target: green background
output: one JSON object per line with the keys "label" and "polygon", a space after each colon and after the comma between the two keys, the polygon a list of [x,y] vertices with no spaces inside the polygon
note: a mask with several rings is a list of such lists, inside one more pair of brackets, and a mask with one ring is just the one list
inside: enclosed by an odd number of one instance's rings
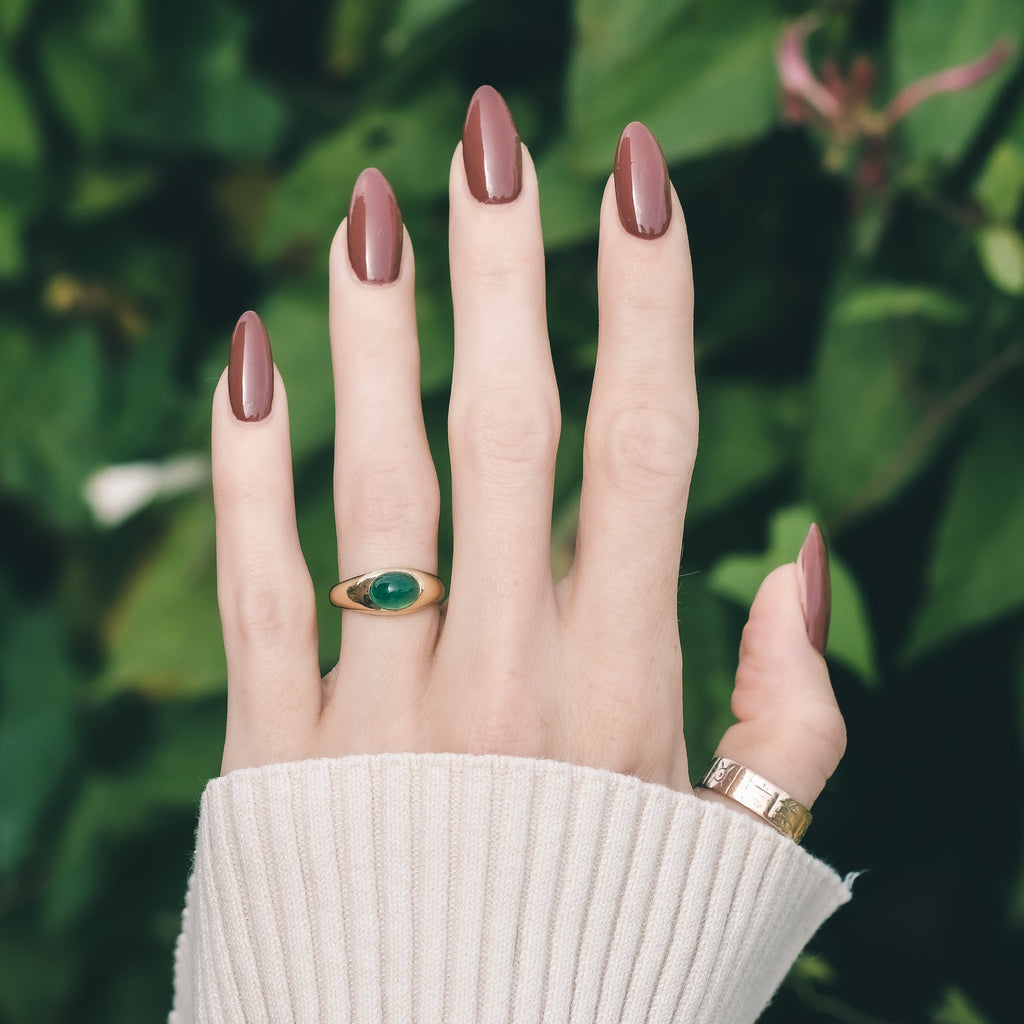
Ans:
{"label": "green background", "polygon": [[[826,125],[783,125],[773,51],[782,28],[807,8],[784,0],[381,0],[1,0],[0,5],[0,938],[0,1023],[159,1021],[169,1008],[171,963],[201,786],[219,767],[225,676],[215,597],[212,507],[207,486],[156,500],[114,527],[97,522],[82,494],[89,476],[103,466],[207,453],[209,403],[238,313],[252,306],[265,317],[290,394],[300,532],[319,594],[335,582],[331,494],[332,401],[326,333],[326,251],[360,169],[375,164],[391,179],[416,246],[425,407],[432,446],[443,468],[451,324],[446,245],[446,172],[472,89],[486,81],[502,90],[539,167],[547,248],[551,339],[566,420],[556,488],[554,559],[563,568],[571,552],[583,422],[595,350],[597,206],[621,127],[641,118],[659,135],[687,216],[697,280],[696,348],[703,422],[679,591],[691,760],[700,765],[724,727],[743,610],[766,568],[794,558],[811,518],[823,523],[834,561],[833,679],[849,723],[850,752],[818,807],[808,846],[844,871],[864,869],[854,900],[813,941],[763,1020],[963,1024],[1019,1020],[1024,918],[1021,785],[1024,720],[1024,240],[1024,84],[1019,0],[867,0],[821,4],[812,62],[867,56],[877,71],[876,108],[911,80],[980,55],[1000,36],[1018,43],[1008,66],[974,90],[930,99],[871,148],[882,179],[866,187],[859,139],[829,139]],[[336,618],[322,610],[323,665],[337,648]],[[442,566],[450,554],[450,526],[442,519]]]}

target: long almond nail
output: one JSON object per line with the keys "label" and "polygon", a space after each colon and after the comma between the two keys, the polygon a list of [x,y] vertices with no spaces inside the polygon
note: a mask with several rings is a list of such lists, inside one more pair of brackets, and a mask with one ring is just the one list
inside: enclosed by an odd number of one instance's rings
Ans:
{"label": "long almond nail", "polygon": [[521,143],[509,110],[500,94],[490,86],[484,85],[476,90],[470,103],[463,133],[463,158],[470,191],[479,202],[491,204],[507,203],[517,199],[522,186],[522,160]]}
{"label": "long almond nail", "polygon": [[828,554],[822,534],[817,524],[812,524],[800,551],[797,561],[801,584],[801,600],[808,638],[814,647],[823,654],[826,648],[831,609],[831,590]]}
{"label": "long almond nail", "polygon": [[381,172],[375,168],[368,168],[359,175],[354,186],[347,222],[347,236],[349,256],[352,267],[362,281],[374,284],[385,284],[396,280],[400,272],[403,238],[401,214],[391,186]]}
{"label": "long almond nail", "polygon": [[621,223],[628,232],[637,237],[651,239],[663,235],[669,227],[672,212],[668,171],[660,146],[650,131],[641,122],[632,122],[623,131],[616,152],[614,172],[615,191]]}
{"label": "long almond nail", "polygon": [[228,387],[231,406],[236,418],[243,421],[260,421],[268,415],[272,407],[274,387],[274,368],[269,339],[263,323],[255,312],[248,311],[240,317],[233,334],[228,367]]}

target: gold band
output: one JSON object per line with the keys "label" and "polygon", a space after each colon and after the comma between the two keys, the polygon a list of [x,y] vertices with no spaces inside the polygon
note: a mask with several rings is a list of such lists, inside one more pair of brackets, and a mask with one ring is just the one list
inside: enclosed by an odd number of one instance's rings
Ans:
{"label": "gold band", "polygon": [[772,783],[739,763],[723,757],[715,757],[698,786],[724,795],[756,814],[782,834],[799,843],[813,819],[810,811]]}
{"label": "gold band", "polygon": [[441,602],[445,593],[444,585],[437,576],[417,569],[402,567],[377,570],[344,580],[331,589],[329,598],[332,605],[341,608],[388,616],[404,615]]}

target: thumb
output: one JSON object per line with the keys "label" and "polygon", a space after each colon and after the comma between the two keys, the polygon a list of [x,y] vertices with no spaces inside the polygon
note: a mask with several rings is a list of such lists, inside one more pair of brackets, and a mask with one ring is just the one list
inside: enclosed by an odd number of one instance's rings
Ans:
{"label": "thumb", "polygon": [[812,525],[795,564],[786,564],[772,571],[759,588],[743,633],[731,709],[738,721],[725,732],[718,746],[717,755],[732,759],[772,782],[809,808],[839,763],[847,745],[845,727],[822,655],[827,637],[830,603],[828,556],[820,530]]}

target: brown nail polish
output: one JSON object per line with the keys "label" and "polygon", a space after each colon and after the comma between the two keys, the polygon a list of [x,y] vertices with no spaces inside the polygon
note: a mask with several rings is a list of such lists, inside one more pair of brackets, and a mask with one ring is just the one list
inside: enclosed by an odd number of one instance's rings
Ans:
{"label": "brown nail polish", "polygon": [[522,183],[522,160],[521,143],[509,110],[500,94],[490,86],[484,85],[477,89],[470,103],[463,133],[463,157],[468,184],[473,196],[482,203],[495,204],[511,202],[520,194]]}
{"label": "brown nail polish", "polygon": [[623,131],[616,152],[614,171],[615,192],[621,223],[628,232],[637,237],[651,239],[662,236],[668,229],[672,212],[668,171],[660,146],[650,131],[641,122],[632,122]]}
{"label": "brown nail polish", "polygon": [[812,524],[800,551],[797,561],[801,584],[801,599],[808,639],[820,653],[824,654],[827,642],[831,608],[831,593],[828,554],[822,534],[817,524]]}
{"label": "brown nail polish", "polygon": [[391,186],[381,172],[375,168],[368,168],[359,175],[353,190],[347,222],[347,236],[349,256],[352,267],[362,281],[374,284],[383,284],[395,281],[400,273],[403,238],[401,214]]}
{"label": "brown nail polish", "polygon": [[260,421],[268,415],[272,407],[274,386],[274,369],[269,339],[263,323],[255,312],[247,311],[239,320],[233,333],[228,368],[228,387],[231,406],[236,418],[243,421]]}

